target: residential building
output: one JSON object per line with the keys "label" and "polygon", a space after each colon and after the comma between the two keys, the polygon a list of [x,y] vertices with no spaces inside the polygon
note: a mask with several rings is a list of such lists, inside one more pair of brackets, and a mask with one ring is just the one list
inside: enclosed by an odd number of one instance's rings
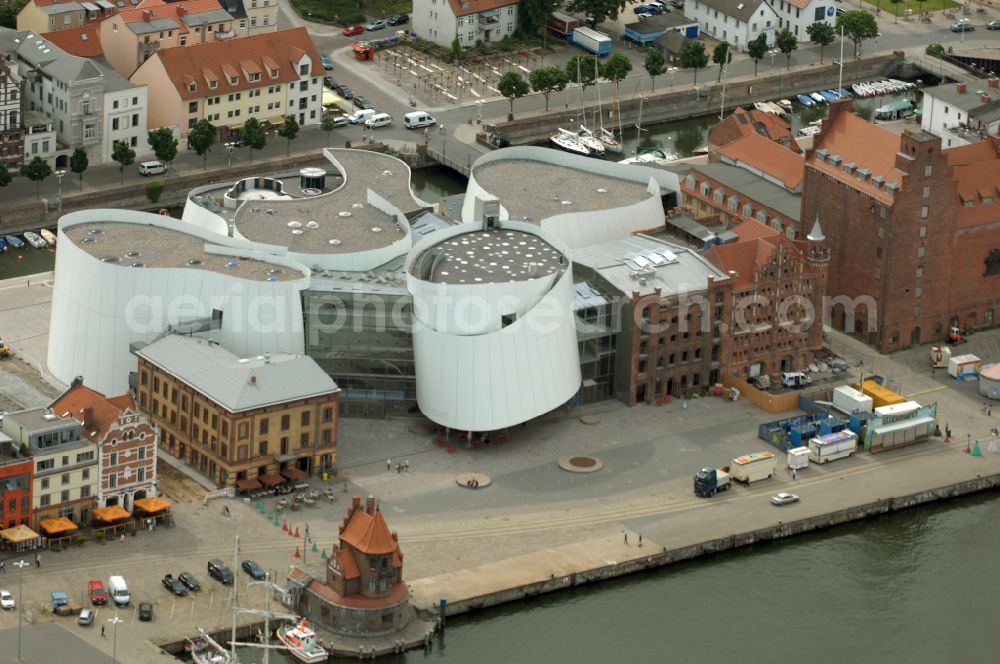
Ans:
{"label": "residential building", "polygon": [[709,161],[717,161],[719,149],[746,135],[755,133],[792,151],[798,153],[802,151],[792,134],[789,123],[774,113],[769,113],[753,108],[737,107],[730,115],[710,128],[708,137]]}
{"label": "residential building", "polygon": [[363,507],[360,496],[354,496],[339,529],[339,540],[326,562],[326,576],[322,581],[293,566],[288,576],[289,588],[294,608],[311,622],[341,635],[358,636],[382,635],[400,631],[410,621],[409,591],[402,574],[404,556],[396,533],[390,530],[373,497],[368,497]]}
{"label": "residential building", "polygon": [[101,154],[111,155],[117,142],[126,142],[136,153],[137,161],[141,161],[141,157],[151,154],[152,150],[148,143],[147,119],[148,93],[146,86],[137,86],[124,79],[102,62],[96,61],[104,75],[105,87]]}
{"label": "residential building", "polygon": [[41,111],[30,111],[25,114],[25,124],[23,132],[23,158],[29,161],[38,156],[51,165],[55,163],[58,147],[57,135],[53,123],[47,119]]}
{"label": "residential building", "polygon": [[86,387],[80,379],[76,379],[69,388],[50,405],[52,412],[75,419],[82,424],[82,436],[97,446],[99,479],[95,496],[96,508],[118,505],[127,510],[132,511],[133,500],[156,496],[156,471],[157,433],[144,415],[139,412],[130,394],[109,398]]}
{"label": "residential building", "polygon": [[982,141],[986,135],[996,134],[1000,124],[1000,79],[993,77],[985,79],[975,79],[969,82],[948,83],[925,89],[921,118],[921,129],[941,138],[943,148],[957,147]]}
{"label": "residential building", "polygon": [[801,237],[804,231],[801,227],[801,201],[803,185],[803,156],[753,132],[728,144],[717,152],[718,162],[692,166],[680,182],[684,205],[688,207],[695,221],[710,219],[726,225],[751,220],[765,224],[793,239]]}
{"label": "residential building", "polygon": [[804,219],[821,218],[831,256],[827,292],[834,297],[830,317],[832,327],[854,333],[881,350],[892,350],[944,338],[950,325],[971,328],[994,326],[1000,299],[1000,161],[997,136],[969,145],[942,150],[942,139],[922,130],[905,129],[900,137],[853,114],[849,101],[833,103],[811,150],[807,150],[802,213]]}
{"label": "residential building", "polygon": [[728,306],[726,283],[728,276],[696,252],[686,247],[647,235],[642,234],[573,250],[574,273],[608,293],[618,311],[613,319],[618,322],[614,367],[616,396],[629,405],[654,402],[664,397],[681,397],[692,391],[701,391],[718,380],[721,338],[715,334],[714,320],[721,319]]}
{"label": "residential building", "polygon": [[175,47],[209,43],[231,39],[237,36],[235,28],[240,22],[221,7],[218,0],[186,0],[168,3],[161,0],[144,0],[139,6],[125,9],[100,23],[100,40],[106,60],[122,76],[129,78],[140,65],[158,51]]}
{"label": "residential building", "polygon": [[2,423],[2,430],[18,444],[26,447],[34,462],[32,481],[32,528],[37,528],[40,521],[50,518],[67,517],[78,525],[89,523],[98,478],[96,445],[81,436],[81,423],[70,417],[62,417],[45,408],[35,408],[6,414]]}
{"label": "residential building", "polygon": [[17,15],[17,31],[31,31],[37,35],[48,32],[78,28],[84,25],[97,23],[119,11],[119,5],[109,0],[78,1],[52,0],[29,0]]}
{"label": "residential building", "polygon": [[0,529],[11,528],[18,525],[28,525],[31,519],[32,499],[32,488],[34,461],[30,455],[21,454],[22,446],[5,433],[0,433]]}
{"label": "residential building", "polygon": [[787,28],[796,36],[799,42],[805,42],[810,41],[807,31],[809,25],[818,22],[834,23],[836,18],[836,0],[767,0],[771,7],[778,16],[778,31]]}
{"label": "residential building", "polygon": [[103,50],[100,38],[100,31],[101,23],[93,22],[79,27],[42,33],[41,37],[57,46],[70,55],[88,58],[95,58],[103,55]]}
{"label": "residential building", "polygon": [[276,31],[278,27],[278,0],[219,0],[219,2],[236,21],[235,28],[238,36],[251,36],[263,33]]}
{"label": "residential building", "polygon": [[415,0],[412,15],[413,30],[418,37],[449,47],[457,36],[462,47],[473,47],[480,43],[498,42],[514,33],[517,25],[518,0]]}
{"label": "residential building", "polygon": [[807,241],[794,241],[769,226],[752,220],[741,222],[731,230],[736,240],[711,246],[704,257],[729,276],[727,300],[732,303],[719,321],[719,336],[723,339],[718,361],[725,371],[738,376],[749,377],[781,371],[803,370],[810,364],[823,345],[823,297],[825,293],[826,268],[829,260],[820,224],[817,219]]}
{"label": "residential building", "polygon": [[779,30],[779,17],[773,6],[764,0],[689,0],[685,7],[685,14],[698,21],[702,33],[720,41],[726,41],[739,51],[745,51],[747,43],[762,33],[767,34],[768,43],[773,45],[775,33]]}
{"label": "residential building", "polygon": [[[64,169],[69,155],[75,147],[85,147],[92,163],[111,163],[111,149],[115,140],[126,140],[130,143],[139,134],[134,125],[116,132],[105,129],[106,106],[121,96],[136,100],[132,113],[137,113],[140,120],[144,117],[147,99],[145,86],[131,84],[95,60],[70,55],[51,42],[30,33],[0,29],[0,52],[16,63],[18,74],[27,81],[27,110],[44,113],[46,120],[54,126],[60,150],[55,166]],[[137,138],[135,144],[137,153],[143,154],[145,142]]]}
{"label": "residential building", "polygon": [[286,115],[295,115],[300,125],[317,124],[321,118],[322,67],[318,52],[304,27],[262,34],[230,41],[218,41],[160,50],[142,64],[131,77],[132,83],[147,85],[157,104],[149,109],[148,127],[179,126],[182,137],[202,118],[216,125],[238,130],[249,117],[255,117],[273,126],[282,123]]}
{"label": "residential building", "polygon": [[23,125],[25,118],[26,105],[25,96],[25,83],[12,64],[0,57],[0,162],[10,169],[16,169],[22,164],[24,152]]}
{"label": "residential building", "polygon": [[331,469],[335,466],[339,410],[339,387],[310,357],[287,354],[267,354],[254,358],[239,358],[213,342],[193,337],[168,335],[135,351],[139,359],[136,383],[138,405],[160,432],[159,446],[222,486],[235,486],[238,480],[259,479],[271,474],[290,471],[312,473]]}

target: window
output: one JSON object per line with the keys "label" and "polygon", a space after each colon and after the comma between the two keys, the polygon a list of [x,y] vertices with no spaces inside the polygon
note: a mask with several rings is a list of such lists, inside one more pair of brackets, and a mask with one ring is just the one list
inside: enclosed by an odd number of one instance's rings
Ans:
{"label": "window", "polygon": [[259,443],[259,455],[262,456],[266,456],[267,454],[267,441],[263,441]]}
{"label": "window", "polygon": [[69,473],[65,473],[61,475],[61,483],[62,485],[66,485],[70,484],[70,475]]}
{"label": "window", "polygon": [[264,435],[268,434],[269,424],[269,420],[266,418],[262,418],[259,422],[259,435]]}
{"label": "window", "polygon": [[109,466],[114,466],[118,465],[118,453],[116,452],[112,452],[109,456]]}
{"label": "window", "polygon": [[920,279],[923,275],[923,270],[922,266],[918,266],[916,269],[916,277]]}
{"label": "window", "polygon": [[88,485],[84,485],[86,486],[81,487],[80,493],[80,497],[82,498],[86,498],[90,497],[90,486]]}
{"label": "window", "polygon": [[929,209],[926,205],[921,208],[921,218],[927,219],[929,213]]}
{"label": "window", "polygon": [[109,488],[113,488],[117,487],[117,474],[113,473],[108,476],[108,484]]}
{"label": "window", "polygon": [[249,422],[239,422],[237,428],[237,438],[241,440],[248,438],[249,432]]}
{"label": "window", "polygon": [[322,412],[322,419],[323,423],[327,423],[332,422],[333,417],[333,409],[330,407],[325,407]]}
{"label": "window", "polygon": [[330,429],[323,429],[321,433],[321,438],[323,445],[329,445],[332,441],[332,433]]}
{"label": "window", "polygon": [[932,174],[932,167],[931,165],[927,165],[924,169],[924,176],[929,178]]}
{"label": "window", "polygon": [[44,477],[41,481],[41,489],[48,489],[49,487],[49,479]]}
{"label": "window", "polygon": [[113,118],[112,123],[112,129],[116,131],[119,129],[119,118]]}
{"label": "window", "polygon": [[197,101],[191,101],[193,102],[189,102],[189,113],[197,113],[198,107]]}
{"label": "window", "polygon": [[46,459],[37,462],[36,467],[36,472],[40,472],[40,471],[54,468],[54,459]]}
{"label": "window", "polygon": [[915,298],[920,298],[922,295],[922,288],[920,287],[916,287],[914,292]]}
{"label": "window", "polygon": [[924,239],[927,235],[927,227],[928,226],[924,225],[919,227],[919,237]]}
{"label": "window", "polygon": [[920,245],[917,249],[917,257],[924,257],[925,253],[925,249],[924,245]]}
{"label": "window", "polygon": [[300,418],[300,426],[309,426],[310,422],[310,411],[302,411]]}
{"label": "window", "polygon": [[47,494],[43,494],[40,498],[40,506],[44,507],[50,505],[50,496]]}
{"label": "window", "polygon": [[96,125],[90,124],[84,125],[84,138],[87,139],[92,140],[96,139]]}
{"label": "window", "polygon": [[922,194],[923,198],[929,198],[930,196],[931,187],[929,186],[924,186],[922,189]]}

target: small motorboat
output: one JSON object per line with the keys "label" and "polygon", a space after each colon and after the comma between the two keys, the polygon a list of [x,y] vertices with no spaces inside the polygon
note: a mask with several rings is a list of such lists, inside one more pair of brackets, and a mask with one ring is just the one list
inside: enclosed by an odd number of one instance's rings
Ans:
{"label": "small motorboat", "polygon": [[816,105],[816,103],[810,96],[804,95],[797,95],[797,100],[804,106],[808,107],[812,107]]}
{"label": "small motorboat", "polygon": [[791,113],[794,109],[793,105],[791,101],[786,99],[782,99],[777,102],[779,106],[781,106],[787,113]]}
{"label": "small motorboat", "polygon": [[599,157],[603,157],[605,153],[605,149],[603,143],[598,139],[584,126],[580,125],[579,130],[575,133],[562,129],[559,130],[566,132],[587,148],[591,156]]}
{"label": "small motorboat", "polygon": [[852,89],[855,95],[856,96],[864,98],[870,95],[870,92],[865,84],[861,83],[851,85]]}
{"label": "small motorboat", "polygon": [[2,237],[0,237],[0,252],[5,252],[7,249],[7,245],[5,239]]}
{"label": "small motorboat", "polygon": [[839,88],[834,91],[839,94],[841,98],[849,98],[852,96],[851,93],[847,89],[843,88]]}
{"label": "small motorboat", "polygon": [[621,143],[617,140],[612,132],[603,127],[598,127],[595,135],[604,145],[606,152],[617,154],[623,153],[623,149]]}
{"label": "small motorboat", "polygon": [[676,155],[668,154],[662,147],[656,146],[642,149],[638,154],[619,161],[618,163],[624,164],[653,165],[668,163],[677,159]]}
{"label": "small motorboat", "polygon": [[297,623],[283,625],[276,630],[276,635],[279,641],[286,646],[291,654],[299,660],[308,664],[315,664],[327,661],[329,654],[327,650],[318,645],[315,632],[310,628],[306,619],[302,618]]}
{"label": "small motorboat", "polygon": [[33,247],[37,249],[45,248],[47,245],[46,241],[39,235],[31,231],[26,231],[24,235],[25,240]]}
{"label": "small motorboat", "polygon": [[818,93],[828,102],[838,101],[839,95],[831,90],[822,90]]}
{"label": "small motorboat", "polygon": [[768,107],[770,108],[772,113],[780,117],[784,117],[786,115],[786,111],[784,109],[780,104],[773,102],[767,102]]}
{"label": "small motorboat", "polygon": [[808,125],[799,129],[797,133],[798,137],[806,137],[813,136],[819,133],[821,129],[819,125]]}
{"label": "small motorboat", "polygon": [[20,238],[15,235],[6,235],[4,238],[9,246],[15,249],[19,249],[24,246],[24,242]]}
{"label": "small motorboat", "polygon": [[814,92],[809,95],[817,104],[822,104],[828,101],[825,97],[818,92]]}
{"label": "small motorboat", "polygon": [[56,235],[47,229],[42,228],[39,232],[40,236],[46,241],[49,246],[55,246],[57,241]]}
{"label": "small motorboat", "polygon": [[890,82],[897,86],[902,86],[902,89],[905,90],[912,89],[916,87],[915,83],[893,79],[890,78],[889,81]]}
{"label": "small motorboat", "polygon": [[589,149],[577,140],[572,133],[564,130],[561,130],[549,136],[550,142],[556,147],[565,151],[583,156],[590,156]]}
{"label": "small motorboat", "polygon": [[754,102],[753,106],[755,109],[766,113],[773,114],[776,112],[768,102]]}

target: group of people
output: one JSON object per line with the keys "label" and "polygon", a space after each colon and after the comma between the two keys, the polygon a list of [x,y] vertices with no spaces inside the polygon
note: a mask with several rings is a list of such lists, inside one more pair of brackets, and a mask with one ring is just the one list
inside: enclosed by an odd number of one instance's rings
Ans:
{"label": "group of people", "polygon": [[479,480],[475,478],[470,478],[472,479],[467,480],[466,485],[469,488],[478,488],[479,484]]}
{"label": "group of people", "polygon": [[[408,459],[404,461],[397,461],[395,465],[395,469],[397,473],[409,470],[409,461]],[[387,459],[387,471],[391,471],[393,468],[392,461],[391,459]]]}

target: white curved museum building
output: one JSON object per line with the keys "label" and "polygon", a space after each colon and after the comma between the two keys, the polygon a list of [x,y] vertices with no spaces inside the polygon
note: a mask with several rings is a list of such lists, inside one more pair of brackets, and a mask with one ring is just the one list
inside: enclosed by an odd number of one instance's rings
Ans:
{"label": "white curved museum building", "polygon": [[137,363],[130,344],[151,341],[171,327],[175,329],[212,329],[217,341],[236,355],[255,356],[265,351],[303,353],[301,290],[309,286],[310,270],[301,263],[275,253],[275,248],[219,236],[164,216],[128,210],[96,209],[65,214],[59,222],[47,366],[57,379],[67,384],[80,375],[88,387],[107,395],[127,392],[130,375]]}
{"label": "white curved museum building", "polygon": [[416,245],[406,261],[407,286],[413,298],[413,337],[418,403],[423,414],[438,424],[464,431],[493,431],[524,422],[560,406],[576,394],[581,382],[574,317],[572,272],[565,245],[535,225],[510,221],[497,224],[465,224],[438,231]]}

